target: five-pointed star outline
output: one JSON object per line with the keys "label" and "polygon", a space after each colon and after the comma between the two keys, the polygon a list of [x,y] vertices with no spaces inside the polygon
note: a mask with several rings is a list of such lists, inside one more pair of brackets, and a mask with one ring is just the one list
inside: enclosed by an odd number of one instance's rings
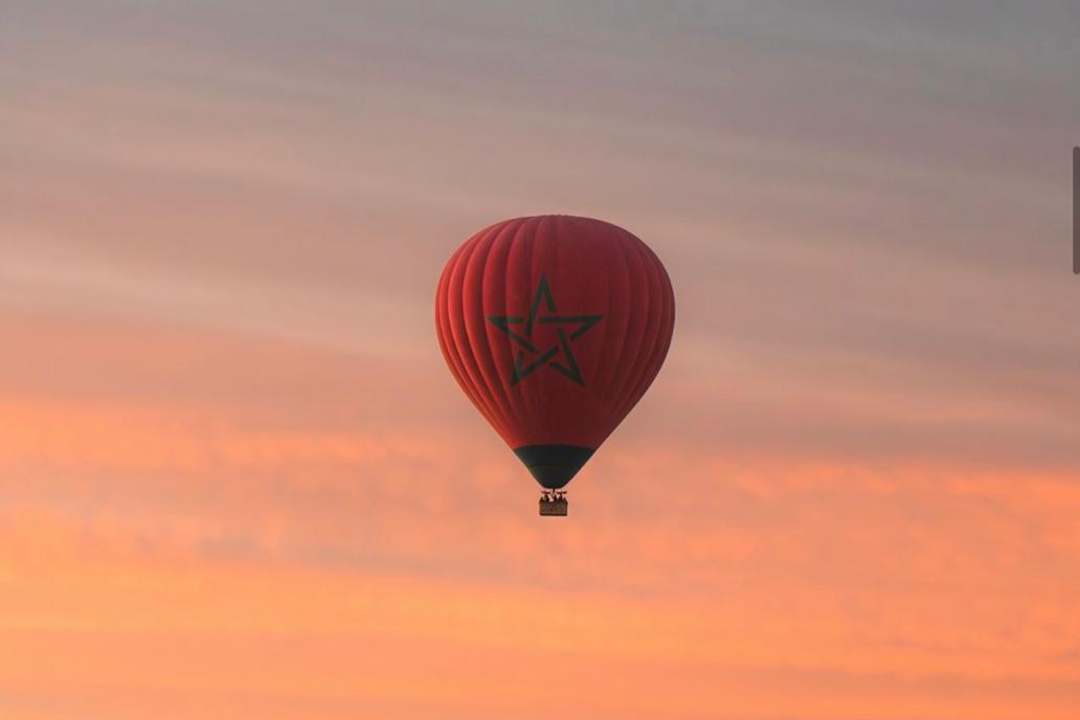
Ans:
{"label": "five-pointed star outline", "polygon": [[[602,315],[557,316],[555,302],[546,277],[542,273],[527,319],[516,316],[488,316],[487,320],[507,335],[519,348],[514,364],[511,387],[549,361],[551,367],[581,386],[585,384],[571,347],[571,342],[582,336],[602,319]],[[532,332],[536,323],[556,326],[557,344],[541,353],[532,342]],[[549,315],[537,317],[542,301]],[[526,365],[525,352],[539,356]],[[561,351],[565,365],[553,360]],[[512,326],[524,324],[523,333],[518,333]],[[578,326],[568,335],[566,329],[567,325]]]}

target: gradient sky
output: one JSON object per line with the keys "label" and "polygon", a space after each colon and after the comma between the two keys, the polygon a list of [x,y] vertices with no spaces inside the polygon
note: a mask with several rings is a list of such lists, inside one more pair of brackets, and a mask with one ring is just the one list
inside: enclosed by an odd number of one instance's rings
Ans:
{"label": "gradient sky", "polygon": [[[970,0],[891,2],[413,2],[5,1],[0,16],[0,713],[7,720],[647,718],[750,720],[1074,720],[1080,713],[1080,283],[1070,270],[1070,147],[1080,143],[1080,3]],[[646,240],[669,268],[679,314],[671,355],[649,394],[573,483],[568,521],[538,519],[535,485],[452,382],[433,337],[433,291],[444,261],[467,235],[502,218],[550,211],[610,219]]]}

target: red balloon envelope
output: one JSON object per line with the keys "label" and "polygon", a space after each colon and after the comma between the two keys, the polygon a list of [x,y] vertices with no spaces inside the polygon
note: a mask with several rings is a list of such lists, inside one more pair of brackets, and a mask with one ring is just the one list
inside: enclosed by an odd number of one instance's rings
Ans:
{"label": "red balloon envelope", "polygon": [[507,220],[484,229],[466,241],[449,260],[441,276],[436,296],[436,319],[439,342],[448,366],[467,395],[544,488],[554,490],[564,487],[642,397],[660,369],[669,348],[674,324],[674,296],[667,273],[657,256],[637,237],[614,225],[594,219],[568,216],[538,216]]}

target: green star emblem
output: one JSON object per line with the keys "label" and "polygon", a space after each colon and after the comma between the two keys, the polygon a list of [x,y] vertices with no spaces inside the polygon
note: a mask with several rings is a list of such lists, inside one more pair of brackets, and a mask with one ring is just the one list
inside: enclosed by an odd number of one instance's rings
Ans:
{"label": "green star emblem", "polygon": [[[572,342],[582,336],[602,319],[602,315],[589,315],[567,316],[557,314],[555,301],[546,277],[542,274],[527,318],[516,316],[488,316],[486,320],[506,334],[518,349],[512,372],[511,387],[546,364],[581,386],[585,384],[571,346]],[[533,343],[533,330],[537,324],[555,326],[556,342],[553,346],[542,351]],[[542,303],[548,314],[539,315]]]}

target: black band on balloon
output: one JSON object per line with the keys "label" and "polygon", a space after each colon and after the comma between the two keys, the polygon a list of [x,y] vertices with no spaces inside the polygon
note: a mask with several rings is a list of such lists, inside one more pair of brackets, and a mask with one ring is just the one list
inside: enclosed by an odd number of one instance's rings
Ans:
{"label": "black band on balloon", "polygon": [[523,446],[514,449],[514,452],[526,466],[534,477],[545,489],[561,489],[571,480],[594,453],[593,449],[579,446],[550,444]]}

